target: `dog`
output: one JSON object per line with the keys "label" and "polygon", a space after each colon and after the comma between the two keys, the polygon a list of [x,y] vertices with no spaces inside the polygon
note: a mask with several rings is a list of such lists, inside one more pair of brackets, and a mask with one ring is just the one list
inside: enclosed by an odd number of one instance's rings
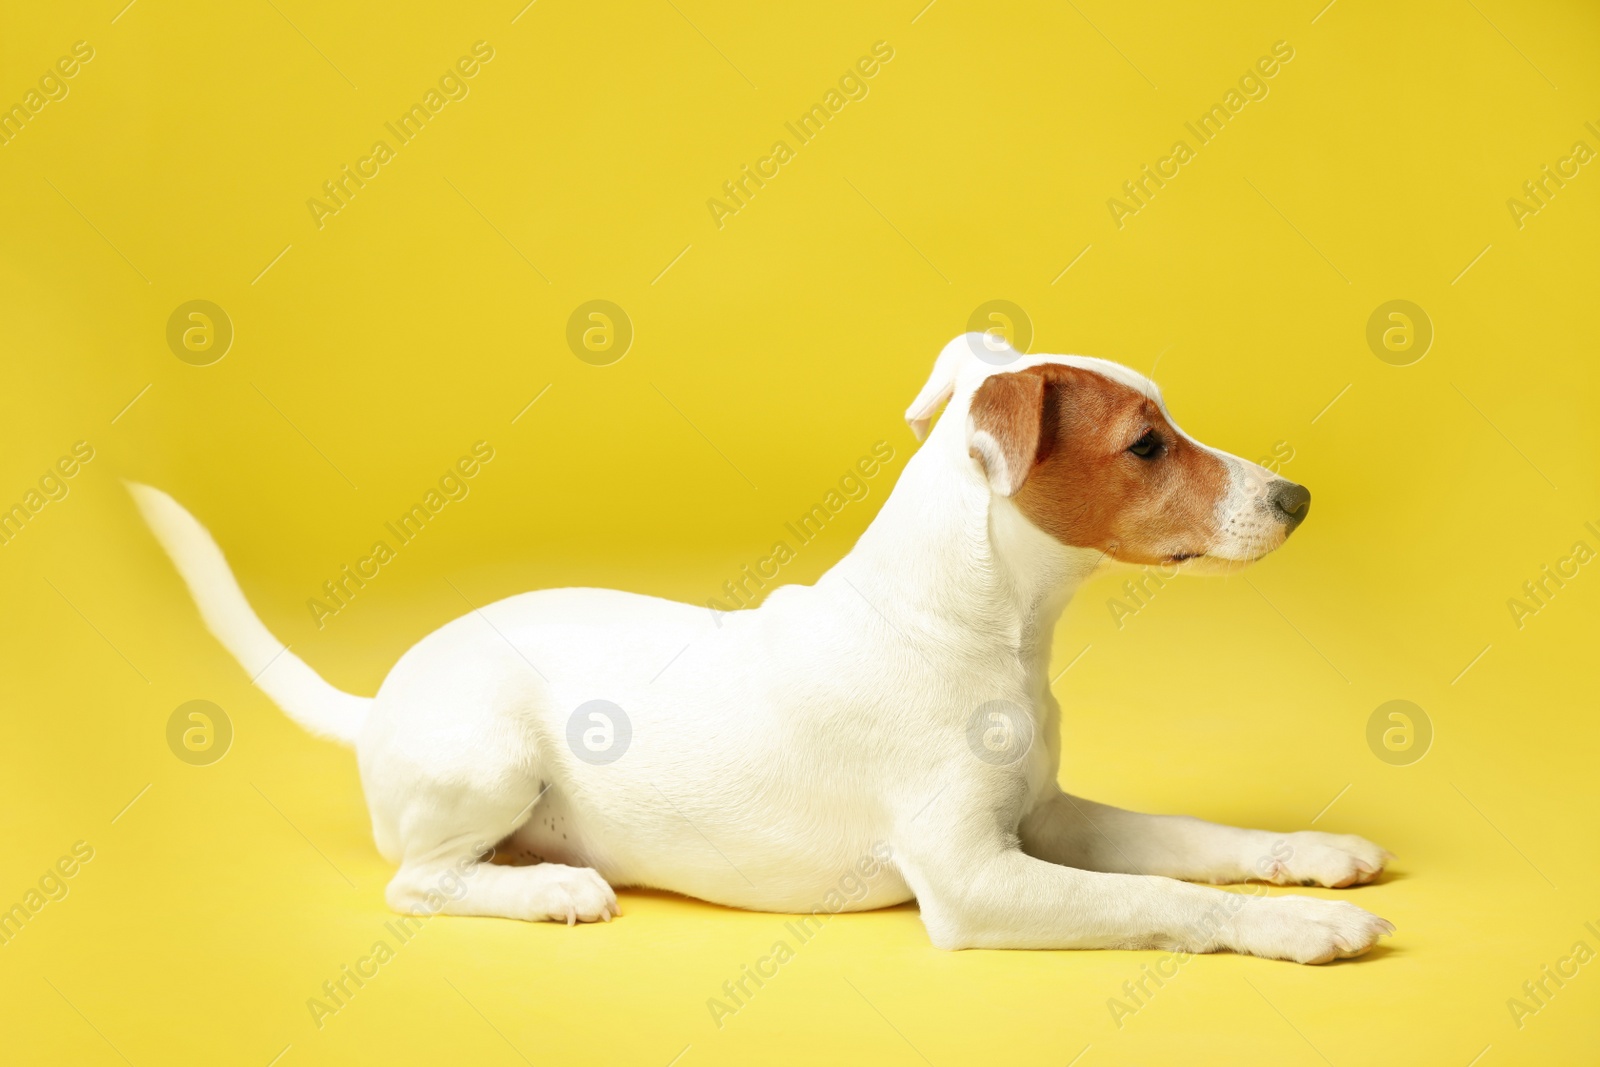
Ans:
{"label": "dog", "polygon": [[844,882],[853,890],[838,910],[868,910],[915,900],[931,942],[940,948],[1131,949],[1241,953],[1313,964],[1366,953],[1393,925],[1346,901],[1229,892],[1197,884],[1251,881],[1341,887],[1372,881],[1392,856],[1359,836],[1235,829],[1186,817],[1132,813],[1072,796],[1059,788],[1059,706],[1048,685],[1053,631],[1075,588],[1102,566],[1163,564],[1197,572],[1235,569],[1276,549],[1309,513],[1307,489],[1183,434],[1153,383],[1126,367],[1093,357],[1023,354],[981,333],[949,343],[905,416],[921,445],[856,547],[813,585],[776,587],[758,607],[721,613],[651,597],[601,589],[555,589],[512,596],[443,625],[400,657],[372,699],[339,692],[272,636],[251,609],[214,540],[183,507],[155,488],[129,483],[138,507],[190,590],[206,625],[272,699],[309,732],[354,746],[378,851],[398,868],[385,897],[397,911],[588,923],[621,915],[613,886],[655,887],[740,909],[804,913]]}

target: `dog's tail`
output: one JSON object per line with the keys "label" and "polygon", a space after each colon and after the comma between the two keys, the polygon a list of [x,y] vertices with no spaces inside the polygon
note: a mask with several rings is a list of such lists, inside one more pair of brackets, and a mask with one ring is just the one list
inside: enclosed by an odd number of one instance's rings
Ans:
{"label": "dog's tail", "polygon": [[127,487],[149,526],[184,580],[210,632],[228,649],[252,678],[290,717],[313,734],[354,745],[373,699],[337,690],[273,636],[250,606],[216,542],[201,524],[169,495],[149,486],[127,481]]}

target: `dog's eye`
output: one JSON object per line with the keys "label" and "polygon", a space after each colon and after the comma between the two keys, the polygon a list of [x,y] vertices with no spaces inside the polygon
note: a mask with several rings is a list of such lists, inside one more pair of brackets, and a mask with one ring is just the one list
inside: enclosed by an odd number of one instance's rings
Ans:
{"label": "dog's eye", "polygon": [[1152,430],[1146,432],[1128,448],[1129,452],[1142,459],[1153,459],[1159,456],[1163,449],[1162,439]]}

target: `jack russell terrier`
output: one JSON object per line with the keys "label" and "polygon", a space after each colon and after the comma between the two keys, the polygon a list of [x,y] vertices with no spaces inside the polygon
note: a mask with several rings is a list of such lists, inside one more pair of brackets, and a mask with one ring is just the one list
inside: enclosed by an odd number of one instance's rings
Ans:
{"label": "jack russell terrier", "polygon": [[[372,699],[337,691],[273,637],[251,609],[214,540],[186,510],[156,488],[129,485],[140,510],[186,583],[208,628],[275,702],[310,732],[355,746],[378,850],[399,868],[385,895],[396,910],[588,923],[621,915],[612,886],[655,887],[742,909],[807,912],[867,855],[890,859],[845,910],[869,910],[916,899],[931,942],[942,948],[1133,949],[1241,953],[1313,964],[1366,953],[1393,925],[1353,904],[1300,896],[1232,893],[1188,882],[1347,886],[1375,879],[1390,854],[1358,836],[1230,828],[1182,816],[1136,814],[1072,796],[1059,788],[1059,709],[1047,673],[1055,624],[1075,589],[1106,561],[1215,571],[1239,567],[1278,548],[1309,512],[1307,489],[1188,437],[1173,423],[1153,382],[1100,358],[1023,354],[973,333],[947,344],[906,416],[922,445],[857,546],[813,585],[778,587],[759,607],[715,616],[705,608],[607,589],[559,589],[515,595],[444,625],[403,654]],[[492,846],[537,863],[492,863]]]}

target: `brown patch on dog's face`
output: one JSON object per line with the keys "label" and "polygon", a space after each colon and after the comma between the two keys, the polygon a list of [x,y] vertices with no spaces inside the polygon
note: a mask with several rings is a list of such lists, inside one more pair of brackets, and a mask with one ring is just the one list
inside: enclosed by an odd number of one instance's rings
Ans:
{"label": "brown patch on dog's face", "polygon": [[1204,555],[1220,539],[1219,515],[1230,488],[1230,474],[1222,458],[1179,433],[1164,416],[1160,405],[1135,388],[1086,368],[1046,364],[987,378],[972,400],[973,451],[1001,492],[1010,496],[1030,522],[1066,545],[1100,550],[1113,559],[1136,564],[1156,564]]}

